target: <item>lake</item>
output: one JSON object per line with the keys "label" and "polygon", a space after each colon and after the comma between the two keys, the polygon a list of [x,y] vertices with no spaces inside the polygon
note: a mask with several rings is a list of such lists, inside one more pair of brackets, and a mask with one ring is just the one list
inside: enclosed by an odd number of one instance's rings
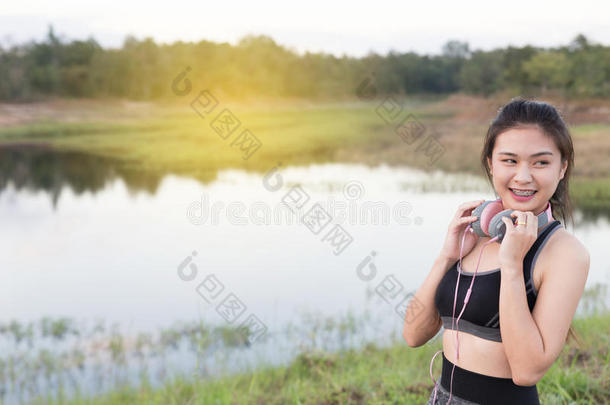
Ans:
{"label": "lake", "polygon": [[[424,280],[443,243],[447,226],[459,203],[495,196],[483,177],[439,172],[429,173],[411,168],[344,164],[317,164],[304,167],[284,166],[263,174],[237,170],[220,170],[214,180],[206,183],[170,174],[144,174],[130,170],[128,165],[108,158],[30,148],[14,148],[1,151],[2,175],[0,182],[1,261],[0,286],[1,321],[7,326],[11,320],[33,324],[44,317],[73,319],[86,326],[101,320],[126,337],[170,327],[178,322],[200,321],[212,325],[237,327],[245,322],[251,327],[248,346],[228,353],[223,359],[206,357],[207,375],[245,370],[267,363],[283,364],[304,348],[320,347],[331,350],[373,341],[382,344],[401,340],[403,318],[399,309]],[[607,214],[575,212],[575,229],[568,228],[590,250],[591,264],[587,287],[605,288],[610,282],[609,223]],[[156,377],[158,383],[171,373],[190,372],[199,365],[182,345],[166,361],[165,371]],[[342,342],[340,334],[324,336],[321,321],[363,319],[365,312],[369,317]],[[113,380],[95,386],[93,373],[85,372],[72,383],[90,394],[112,388]],[[13,349],[28,351],[24,343],[4,341],[5,361]],[[55,381],[41,378],[36,392],[54,391]],[[137,372],[125,367],[126,380],[137,381]],[[17,401],[17,389],[7,390],[5,399]],[[50,340],[46,344],[51,351],[63,346]],[[300,336],[287,338],[287,324]],[[318,329],[320,335],[312,340],[307,330]]]}

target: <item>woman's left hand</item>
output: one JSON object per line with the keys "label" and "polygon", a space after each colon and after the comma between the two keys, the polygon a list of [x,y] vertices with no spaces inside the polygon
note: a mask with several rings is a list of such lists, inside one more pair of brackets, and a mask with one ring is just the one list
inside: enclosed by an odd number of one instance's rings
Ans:
{"label": "woman's left hand", "polygon": [[508,217],[503,217],[502,219],[506,226],[506,231],[499,250],[499,259],[501,268],[503,271],[515,269],[522,271],[522,267],[525,256],[537,238],[538,234],[538,221],[536,216],[531,212],[526,212],[515,210],[510,216],[517,219],[516,223],[522,225],[515,225]]}

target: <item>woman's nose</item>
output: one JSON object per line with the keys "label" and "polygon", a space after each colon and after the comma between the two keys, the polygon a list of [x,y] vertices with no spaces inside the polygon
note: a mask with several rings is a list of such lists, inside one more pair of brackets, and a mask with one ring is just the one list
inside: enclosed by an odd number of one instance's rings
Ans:
{"label": "woman's nose", "polygon": [[522,183],[529,183],[532,179],[530,171],[528,164],[524,163],[520,165],[519,165],[517,169],[517,172],[514,179],[519,182]]}

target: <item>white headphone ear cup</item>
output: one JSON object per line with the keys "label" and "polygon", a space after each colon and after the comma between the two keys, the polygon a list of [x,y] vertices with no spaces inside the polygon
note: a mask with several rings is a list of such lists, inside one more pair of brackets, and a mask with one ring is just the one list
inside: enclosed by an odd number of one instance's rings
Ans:
{"label": "white headphone ear cup", "polygon": [[490,222],[488,230],[489,230],[489,235],[491,238],[498,237],[497,242],[501,242],[506,232],[506,226],[502,219],[504,217],[508,217],[512,222],[512,217],[510,217],[511,213],[515,210],[510,209],[506,209],[495,215]]}

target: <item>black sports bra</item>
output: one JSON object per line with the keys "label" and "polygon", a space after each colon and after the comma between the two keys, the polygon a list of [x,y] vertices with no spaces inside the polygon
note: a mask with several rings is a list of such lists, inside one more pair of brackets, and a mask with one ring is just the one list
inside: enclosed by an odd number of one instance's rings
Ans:
{"label": "black sports bra", "polygon": [[[485,339],[494,341],[501,342],[499,315],[499,301],[501,274],[500,268],[497,269],[477,272],[468,304],[459,321],[459,332],[466,332]],[[457,268],[460,261],[456,261],[443,277],[437,288],[435,295],[435,304],[445,329],[452,329],[453,306],[458,269],[460,273],[460,280],[455,312],[456,319],[463,308],[465,295],[472,280],[473,273],[466,273]],[[528,306],[531,313],[536,302],[537,292],[533,280],[533,269],[539,253],[551,235],[562,226],[560,222],[556,220],[546,226],[525,256],[523,264],[524,277]]]}

